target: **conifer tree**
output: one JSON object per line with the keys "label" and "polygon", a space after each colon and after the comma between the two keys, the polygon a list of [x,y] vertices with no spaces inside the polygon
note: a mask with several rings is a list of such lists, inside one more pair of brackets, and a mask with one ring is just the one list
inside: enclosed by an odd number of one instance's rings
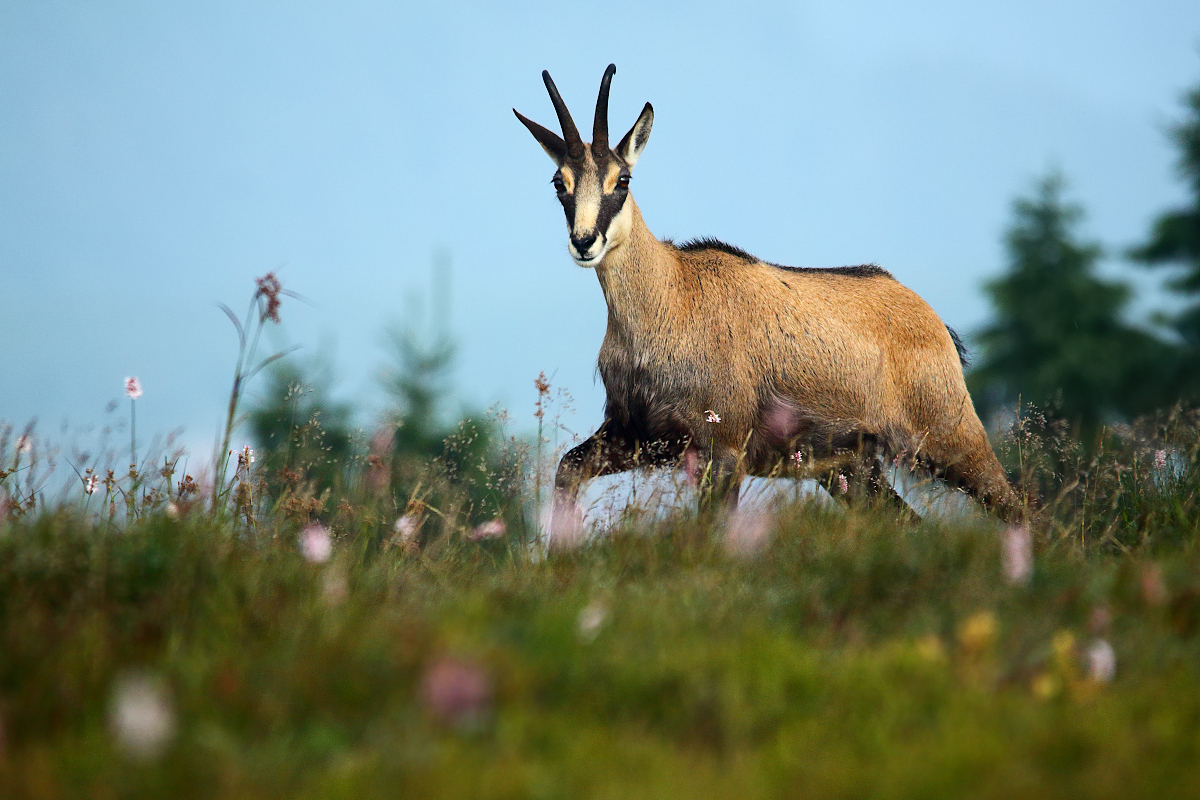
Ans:
{"label": "conifer tree", "polygon": [[1156,399],[1145,387],[1155,359],[1161,359],[1163,346],[1150,336],[1121,321],[1132,292],[1125,283],[1103,280],[1095,275],[1095,265],[1103,250],[1097,243],[1080,241],[1074,231],[1083,214],[1081,207],[1063,201],[1064,179],[1055,172],[1040,180],[1032,197],[1018,198],[1014,204],[1015,219],[1005,238],[1010,266],[1006,274],[984,285],[995,311],[995,320],[975,336],[982,351],[978,366],[968,376],[977,408],[984,416],[1004,406],[1015,407],[1018,399],[1038,405],[1078,425],[1085,440],[1090,439],[1100,424],[1150,409]]}
{"label": "conifer tree", "polygon": [[264,396],[249,410],[249,424],[258,452],[257,472],[265,479],[270,493],[278,498],[286,487],[305,481],[316,496],[341,486],[345,479],[344,470],[353,449],[350,407],[330,399],[331,367],[320,357],[310,362],[302,362],[292,359],[277,361],[268,374],[268,386]]}
{"label": "conifer tree", "polygon": [[[433,318],[428,326],[421,324],[425,319],[420,298],[413,298],[406,322],[388,329],[385,343],[393,364],[381,377],[390,402],[384,413],[384,426],[391,429],[390,481],[392,494],[401,505],[419,488],[428,493],[435,484],[442,491],[450,489],[469,505],[470,513],[481,518],[495,514],[507,501],[505,494],[515,484],[515,466],[499,446],[497,426],[480,415],[461,413],[456,423],[446,410],[451,396],[450,380],[457,348],[448,328],[449,306],[449,261],[444,256],[434,261],[432,286]],[[440,504],[447,499],[436,495],[422,497]]]}
{"label": "conifer tree", "polygon": [[1169,375],[1175,396],[1194,400],[1200,397],[1200,85],[1184,97],[1188,116],[1169,132],[1181,151],[1177,167],[1192,197],[1186,206],[1165,212],[1155,221],[1149,240],[1131,251],[1132,257],[1148,266],[1173,266],[1183,268],[1166,284],[1169,289],[1187,299],[1188,305],[1180,312],[1168,318],[1168,323],[1183,341]]}

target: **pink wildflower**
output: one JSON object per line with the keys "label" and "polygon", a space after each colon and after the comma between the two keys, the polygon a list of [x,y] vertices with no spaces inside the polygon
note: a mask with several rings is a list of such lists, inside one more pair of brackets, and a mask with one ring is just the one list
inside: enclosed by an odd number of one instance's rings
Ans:
{"label": "pink wildflower", "polygon": [[721,417],[714,411],[710,409],[705,411],[706,417],[706,421],[709,423],[721,423]]}
{"label": "pink wildflower", "polygon": [[328,531],[324,526],[318,523],[314,523],[305,527],[301,533],[300,540],[301,551],[304,558],[311,563],[322,564],[328,561],[332,553],[332,541]]}
{"label": "pink wildflower", "polygon": [[493,538],[499,538],[504,536],[506,531],[506,526],[503,519],[495,518],[479,525],[474,528],[469,536],[471,540],[476,541]]}
{"label": "pink wildflower", "polygon": [[138,399],[143,393],[139,378],[131,376],[125,378],[125,394],[132,400]]}
{"label": "pink wildflower", "polygon": [[838,482],[839,492],[842,494],[849,494],[849,489],[848,480],[844,474],[839,473],[838,478]]}
{"label": "pink wildflower", "polygon": [[265,298],[265,305],[260,305],[260,321],[270,320],[276,323],[280,322],[278,311],[281,303],[279,296],[282,292],[282,285],[273,272],[268,272],[265,276],[256,279],[257,290],[256,297]]}
{"label": "pink wildflower", "polygon": [[1027,583],[1032,573],[1033,564],[1032,539],[1029,529],[1024,525],[1009,525],[1003,534],[1002,551],[1001,555],[1003,571],[1008,582],[1014,585]]}
{"label": "pink wildflower", "polygon": [[94,493],[99,482],[98,477],[93,474],[83,479],[84,489],[85,494],[90,495]]}
{"label": "pink wildflower", "polygon": [[738,509],[731,514],[726,524],[725,537],[726,550],[733,556],[748,557],[756,555],[766,548],[769,543],[773,519],[770,514],[760,511]]}
{"label": "pink wildflower", "polygon": [[782,443],[789,441],[800,431],[800,413],[794,406],[787,402],[778,398],[773,398],[767,405],[762,414],[762,426],[763,432],[776,441]]}
{"label": "pink wildflower", "polygon": [[798,467],[802,466],[804,459],[804,455],[802,450],[798,450],[789,457],[794,463]]}
{"label": "pink wildflower", "polygon": [[1149,606],[1163,606],[1169,599],[1169,594],[1163,578],[1162,571],[1158,564],[1152,562],[1144,565],[1141,570],[1140,579],[1143,601]]}
{"label": "pink wildflower", "polygon": [[552,502],[551,507],[545,517],[548,523],[545,527],[547,534],[547,544],[549,549],[559,551],[570,550],[580,547],[586,539],[587,531],[584,520],[583,510],[576,501],[562,496],[556,496]]}
{"label": "pink wildflower", "polygon": [[421,682],[420,699],[427,712],[438,722],[460,728],[470,728],[481,724],[490,707],[492,690],[491,682],[487,674],[478,666],[448,657],[441,657],[426,670]]}
{"label": "pink wildflower", "polygon": [[1155,469],[1160,470],[1164,469],[1166,466],[1166,455],[1165,450],[1160,449],[1155,451],[1154,458],[1154,465]]}

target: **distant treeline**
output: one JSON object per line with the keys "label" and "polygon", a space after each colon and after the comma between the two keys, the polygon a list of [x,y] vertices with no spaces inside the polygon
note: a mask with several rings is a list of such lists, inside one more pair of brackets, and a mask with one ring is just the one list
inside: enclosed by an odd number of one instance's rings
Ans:
{"label": "distant treeline", "polygon": [[1175,314],[1157,313],[1146,327],[1129,323],[1126,315],[1133,291],[1126,282],[1101,280],[1094,267],[1104,251],[1097,242],[1081,241],[1076,230],[1083,208],[1063,199],[1064,179],[1056,172],[1041,180],[1031,195],[1014,201],[1014,218],[1006,237],[1009,265],[1006,273],[984,285],[995,314],[991,322],[973,336],[979,356],[967,379],[979,412],[985,417],[1028,402],[1071,423],[1085,440],[1093,438],[1102,426],[1180,403],[1193,404],[1200,398],[1200,85],[1185,97],[1186,117],[1169,132],[1179,151],[1178,169],[1191,196],[1188,205],[1161,213],[1143,242],[1124,249],[1127,259],[1140,267],[1174,267],[1165,289],[1183,298],[1184,308]]}

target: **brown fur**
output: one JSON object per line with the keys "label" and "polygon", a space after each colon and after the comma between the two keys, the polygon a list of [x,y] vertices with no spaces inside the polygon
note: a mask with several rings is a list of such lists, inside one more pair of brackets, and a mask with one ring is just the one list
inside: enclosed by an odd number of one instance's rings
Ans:
{"label": "brown fur", "polygon": [[[1006,519],[1019,519],[1022,508],[993,452],[967,392],[955,343],[945,325],[925,302],[882,270],[795,270],[761,262],[733,248],[700,245],[681,249],[653,237],[630,194],[605,230],[597,231],[606,249],[595,268],[608,308],[607,332],[599,356],[599,369],[607,391],[606,418],[599,431],[561,460],[556,480],[558,502],[573,502],[582,483],[593,477],[645,465],[675,463],[690,450],[710,467],[711,489],[734,503],[744,475],[816,477],[833,493],[840,493],[839,471],[870,492],[901,502],[884,480],[876,457],[902,455],[961,486]],[[565,177],[574,168],[572,192],[582,197],[580,186],[590,181],[605,198],[613,196],[614,164],[634,163],[640,150],[623,153],[624,140],[608,164],[597,164],[590,151],[575,159],[557,159]],[[788,458],[798,451],[804,455],[802,472]],[[709,411],[720,415],[720,423],[708,422]],[[570,215],[576,206],[564,199],[572,232]]]}

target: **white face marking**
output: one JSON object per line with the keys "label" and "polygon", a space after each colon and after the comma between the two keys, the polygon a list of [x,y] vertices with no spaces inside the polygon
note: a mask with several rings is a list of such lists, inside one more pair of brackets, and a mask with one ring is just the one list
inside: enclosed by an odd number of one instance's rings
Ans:
{"label": "white face marking", "polygon": [[601,196],[600,187],[591,170],[587,174],[577,187],[575,193],[575,216],[572,234],[579,236],[592,232],[595,228],[600,208]]}
{"label": "white face marking", "polygon": [[586,252],[580,252],[569,237],[568,244],[568,252],[577,265],[587,268],[593,267],[600,263],[606,246],[605,231],[596,231],[596,224],[599,214],[602,196],[595,165],[589,152],[586,157],[586,163],[574,186],[574,219],[570,231],[571,236],[582,238],[594,232],[597,234],[595,241],[589,246]]}

